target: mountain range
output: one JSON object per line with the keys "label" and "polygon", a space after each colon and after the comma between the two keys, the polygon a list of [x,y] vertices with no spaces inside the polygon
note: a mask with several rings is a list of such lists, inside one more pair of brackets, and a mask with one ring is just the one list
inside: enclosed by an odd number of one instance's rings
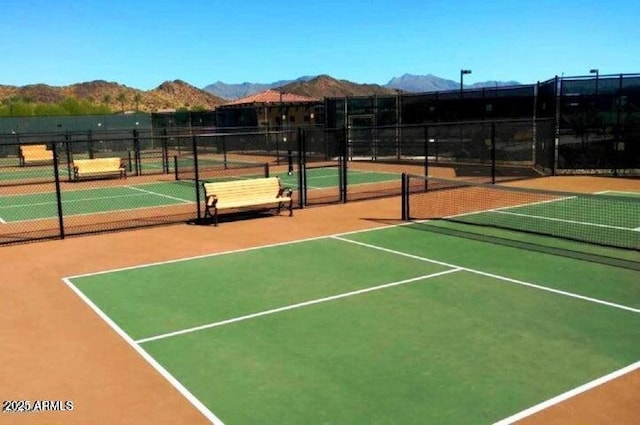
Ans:
{"label": "mountain range", "polygon": [[117,83],[99,80],[63,86],[52,86],[44,84],[36,84],[21,86],[0,85],[0,103],[9,104],[13,101],[32,103],[53,104],[62,102],[69,98],[88,102],[94,105],[104,105],[115,111],[132,111],[137,110],[146,112],[167,110],[200,108],[211,109],[227,101],[210,93],[195,87],[181,80],[165,81],[153,90],[140,90]]}
{"label": "mountain range", "polygon": [[[386,85],[366,84],[358,84],[343,80],[336,80],[327,75],[313,76],[303,76],[293,80],[282,80],[271,83],[254,83],[246,82],[238,84],[229,84],[219,81],[204,87],[205,91],[227,100],[238,99],[268,89],[276,89],[297,94],[320,98],[329,97],[382,94],[391,94],[399,91],[413,93],[453,90],[459,89],[459,82],[438,77],[431,74],[420,75],[405,74],[399,77],[394,77]],[[491,81],[479,82],[463,86],[468,89],[487,87],[507,86],[520,85],[518,81]],[[330,91],[317,93],[309,86],[317,86],[318,84]],[[328,84],[328,80],[333,80],[333,84]]]}
{"label": "mountain range", "polygon": [[[403,92],[421,92],[454,90],[459,88],[459,83],[430,75],[416,75],[406,74],[392,79],[386,85],[370,84],[359,84],[351,81],[335,79],[328,75],[304,76],[294,80],[283,80],[270,83],[257,83],[227,84],[219,81],[201,89],[180,80],[166,81],[154,89],[145,91],[133,88],[114,82],[99,80],[74,84],[67,86],[52,86],[44,84],[35,84],[23,86],[0,85],[0,108],[15,102],[46,103],[53,104],[62,102],[70,98],[88,102],[94,105],[103,105],[120,112],[133,111],[152,112],[181,109],[191,110],[204,109],[211,110],[232,100],[272,88],[280,91],[309,97],[321,100],[326,97],[388,95]],[[515,81],[500,82],[491,81],[464,86],[467,88],[492,87],[519,84]]]}

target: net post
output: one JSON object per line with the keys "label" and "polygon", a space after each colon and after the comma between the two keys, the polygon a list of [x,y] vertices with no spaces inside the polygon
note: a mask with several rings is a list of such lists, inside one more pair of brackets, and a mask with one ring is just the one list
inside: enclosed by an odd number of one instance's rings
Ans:
{"label": "net post", "polygon": [[268,162],[265,162],[264,167],[264,175],[266,178],[270,177],[270,173],[269,164]]}

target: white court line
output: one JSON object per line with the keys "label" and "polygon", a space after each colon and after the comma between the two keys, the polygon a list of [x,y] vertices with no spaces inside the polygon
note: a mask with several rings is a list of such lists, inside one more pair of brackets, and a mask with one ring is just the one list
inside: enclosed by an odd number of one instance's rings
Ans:
{"label": "white court line", "polygon": [[123,271],[139,269],[156,266],[200,259],[209,258],[228,255],[245,252],[295,244],[325,239],[329,239],[333,236],[345,236],[355,234],[365,233],[386,228],[407,226],[413,223],[410,222],[398,225],[391,225],[385,224],[375,227],[367,229],[351,231],[330,235],[312,237],[308,238],[287,241],[226,251],[218,252],[163,261],[105,270],[66,277],[69,279],[73,279],[93,276]]}
{"label": "white court line", "polygon": [[474,211],[470,212],[453,215],[448,216],[443,218],[451,218],[462,217],[470,215],[475,215],[490,212],[500,212],[504,210],[511,209],[519,208],[538,205],[549,203],[561,202],[567,200],[574,199],[576,196],[571,196],[567,197],[563,197],[555,199],[541,201],[537,201],[533,202],[502,207],[490,209]]}
{"label": "white court line", "polygon": [[[80,274],[63,279],[69,286],[121,336],[155,368],[164,376],[183,394],[188,394],[187,398],[194,398],[196,406],[202,404],[186,390],[180,390],[183,386],[178,382],[125,333],[102,312],[69,281],[72,279],[86,277],[157,266],[161,265],[214,257],[275,247],[332,238],[340,239],[344,236],[365,233],[389,228],[406,226],[414,223],[408,222],[398,225],[382,225],[368,229],[351,231],[328,235],[295,240],[227,251],[180,258],[177,259],[104,270],[90,273]],[[399,254],[450,267],[453,266],[446,263],[415,256],[404,253]],[[518,281],[465,268],[461,269],[517,283]],[[527,286],[537,287],[542,290],[546,290],[564,295],[563,291],[559,291],[521,282]],[[219,419],[213,423],[223,425]],[[352,244],[359,242],[344,239]],[[620,375],[627,373],[621,370]],[[606,306],[611,303],[603,302]],[[591,300],[585,296],[584,299]],[[635,312],[639,310],[631,309]],[[395,253],[399,252],[388,250]],[[207,408],[203,407],[207,412]],[[575,297],[584,298],[579,296]]]}
{"label": "white court line", "polygon": [[[577,224],[587,226],[606,228],[619,230],[636,231],[640,231],[640,227],[636,228],[631,228],[587,222],[583,222],[550,217],[519,213],[513,212],[508,210],[537,205],[574,199],[577,196],[570,196],[551,200],[541,201],[497,208],[475,211],[452,215],[443,218],[447,219],[475,215],[493,212],[507,215],[522,216],[522,217],[535,218],[542,220],[554,221],[566,223]],[[604,192],[599,192],[600,194],[604,194]]]}
{"label": "white court line", "polygon": [[523,281],[502,276],[448,263],[438,261],[382,247],[337,236],[331,238],[346,242],[406,257],[442,265],[493,278],[499,280],[524,286],[556,294],[578,299],[589,302],[603,305],[640,314],[640,309],[580,295]]}
{"label": "white court line", "polygon": [[161,365],[139,345],[111,319],[95,304],[71,282],[69,278],[62,278],[63,282],[79,297],[102,319],[145,360],[197,409],[209,420],[216,425],[224,425],[224,423]]}
{"label": "white court line", "polygon": [[[161,204],[163,205],[148,206],[133,208],[127,208],[112,210],[97,211],[93,212],[73,214],[65,214],[65,217],[75,217],[95,215],[108,214],[124,212],[129,212],[143,210],[148,209],[171,208],[181,204]],[[11,221],[11,223],[25,223],[44,220],[57,219],[57,215],[53,216],[49,216],[30,219]],[[195,203],[195,201],[191,203]]]}
{"label": "white court line", "polygon": [[389,175],[389,177],[401,178],[401,173],[397,173],[389,171],[382,171],[366,170],[362,170],[358,169],[348,168],[349,171],[354,173],[357,174],[378,174]]}
{"label": "white court line", "polygon": [[230,319],[198,326],[158,335],[137,340],[135,342],[139,344],[168,338],[176,336],[213,328],[273,314],[331,301],[380,290],[402,285],[420,280],[424,280],[456,272],[462,270],[456,268],[403,280],[362,289],[339,294],[272,309],[251,314]]}
{"label": "white court line", "polygon": [[[128,197],[136,197],[143,196],[140,194],[126,194],[111,196],[104,196],[87,198],[75,199],[64,199],[64,192],[61,200],[62,204],[66,204],[80,202],[101,200],[108,199],[116,199]],[[55,200],[48,202],[44,202],[21,204],[14,204],[10,205],[0,206],[0,209],[16,208],[20,208],[36,206],[57,205],[57,201]]]}
{"label": "white court line", "polygon": [[493,425],[510,425],[525,418],[569,399],[603,384],[611,381],[626,374],[630,373],[640,368],[640,361],[623,368],[578,387],[529,408],[509,417],[494,423]]}
{"label": "white court line", "polygon": [[[604,191],[596,192],[596,194],[602,194],[615,193],[631,195],[635,197],[640,197],[640,192],[625,191],[613,190],[606,190]],[[640,227],[636,227],[638,228],[629,229],[636,232],[640,232]]]}
{"label": "white court line", "polygon": [[629,228],[625,227],[608,225],[588,222],[585,222],[549,217],[527,214],[498,210],[488,210],[496,213],[508,215],[518,216],[543,220],[550,221],[575,224],[586,226],[605,228],[611,229],[622,230],[629,230],[633,231],[638,229]]}
{"label": "white court line", "polygon": [[[390,180],[386,180],[367,182],[359,183],[355,184],[347,183],[348,188],[349,187],[357,187],[376,184],[393,182],[395,180],[393,179],[388,179]],[[311,189],[317,190],[324,189],[336,189],[339,187],[337,186],[329,186],[321,187],[309,186],[310,185],[306,186]]]}
{"label": "white court line", "polygon": [[124,187],[134,190],[149,194],[166,198],[179,201],[185,203],[192,203],[193,201],[183,199],[183,198],[174,197],[169,195],[159,193],[152,191],[132,186],[126,185]]}
{"label": "white court line", "polygon": [[626,194],[634,196],[640,196],[640,192],[627,191],[615,190],[605,190],[603,191],[595,192],[595,194],[606,194],[611,193]]}
{"label": "white court line", "polygon": [[[181,198],[176,198],[140,188],[127,185],[122,186],[114,186],[110,188],[85,188],[62,192],[62,203],[65,204],[69,203],[110,199],[115,199],[129,197],[142,196],[143,193],[166,197],[183,202],[191,203],[194,201],[188,201]],[[66,194],[76,194],[82,192],[88,192],[103,191],[106,189],[116,189],[121,187],[137,190],[141,194],[127,194],[103,196],[95,196],[86,198],[72,199],[66,199]],[[19,208],[35,206],[53,205],[57,203],[55,200],[47,202],[29,203],[5,205],[0,206],[0,209],[9,208]],[[15,195],[4,195],[1,197],[13,197],[17,196],[27,198],[37,195],[55,195],[55,192],[34,192],[34,193]],[[148,183],[142,185],[151,185],[156,183]]]}

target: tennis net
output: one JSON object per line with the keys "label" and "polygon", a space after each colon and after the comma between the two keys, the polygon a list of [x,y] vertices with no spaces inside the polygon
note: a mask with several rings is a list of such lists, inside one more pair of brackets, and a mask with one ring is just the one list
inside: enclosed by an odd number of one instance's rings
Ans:
{"label": "tennis net", "polygon": [[403,220],[444,220],[467,224],[512,230],[595,244],[610,247],[640,250],[640,197],[622,194],[591,194],[562,192],[451,180],[406,174],[403,177],[402,215]]}

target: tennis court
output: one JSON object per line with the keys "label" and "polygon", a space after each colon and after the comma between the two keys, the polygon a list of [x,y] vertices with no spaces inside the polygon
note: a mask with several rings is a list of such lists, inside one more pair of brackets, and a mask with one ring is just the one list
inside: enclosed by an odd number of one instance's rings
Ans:
{"label": "tennis court", "polygon": [[[81,215],[147,208],[154,208],[182,204],[195,203],[195,196],[193,186],[170,181],[144,184],[136,184],[106,187],[95,187],[84,189],[69,190],[62,192],[61,199],[62,206],[67,216]],[[55,192],[34,193],[7,195],[0,197],[0,221],[5,223],[56,218],[58,213],[57,208],[57,200]]]}
{"label": "tennis court", "polygon": [[[55,177],[54,174],[54,168],[51,166],[31,166],[27,167],[8,167],[0,171],[0,180],[7,182],[11,181],[16,182],[35,179],[53,181]],[[60,176],[66,176],[69,170],[65,167],[59,167],[58,170]]]}
{"label": "tennis court", "polygon": [[419,222],[410,224],[309,239],[66,278],[65,282],[204,414],[215,423],[228,425],[249,423],[308,424],[347,423],[352,424],[509,423],[570,394],[575,394],[599,382],[640,367],[640,272],[633,270],[434,232],[427,232]]}
{"label": "tennis court", "polygon": [[[336,165],[335,167],[319,167],[315,168],[311,167],[306,170],[307,186],[309,190],[319,189],[336,188],[339,186],[339,169]],[[384,172],[364,170],[349,167],[347,171],[347,179],[348,185],[361,185],[374,184],[384,182],[399,182],[401,173]],[[297,188],[299,183],[297,173],[289,174],[284,172],[274,174],[280,178],[284,186]]]}
{"label": "tennis court", "polygon": [[[130,178],[131,183],[117,186],[98,186],[82,189],[72,189],[63,191],[61,197],[62,207],[66,216],[82,215],[149,208],[167,207],[182,204],[196,203],[193,180],[165,181],[134,184],[135,178]],[[4,223],[56,218],[58,214],[56,192],[43,192],[41,193],[12,194],[0,196],[0,223]],[[219,181],[262,177],[262,174],[255,174],[263,165],[252,163],[245,173],[244,168],[215,169],[211,173],[203,172],[202,181]],[[337,168],[327,167],[307,170],[307,178],[309,190],[338,187],[339,179]],[[381,182],[399,182],[399,174],[353,170],[349,169],[349,184],[360,185],[373,184]],[[281,180],[283,186],[298,189],[298,174],[275,173]],[[38,170],[26,170],[25,172],[36,173]]]}
{"label": "tennis court", "polygon": [[613,241],[627,248],[640,248],[640,202],[636,202],[637,206],[632,214],[627,210],[628,204],[620,202],[611,202],[609,196],[602,195],[600,201],[592,202],[593,198],[586,199],[575,197],[559,197],[549,200],[533,202],[525,205],[497,208],[487,211],[465,214],[464,219],[467,223],[484,225],[488,223],[516,229],[538,228],[547,227],[545,231],[553,234],[570,236],[596,242],[604,242]]}

